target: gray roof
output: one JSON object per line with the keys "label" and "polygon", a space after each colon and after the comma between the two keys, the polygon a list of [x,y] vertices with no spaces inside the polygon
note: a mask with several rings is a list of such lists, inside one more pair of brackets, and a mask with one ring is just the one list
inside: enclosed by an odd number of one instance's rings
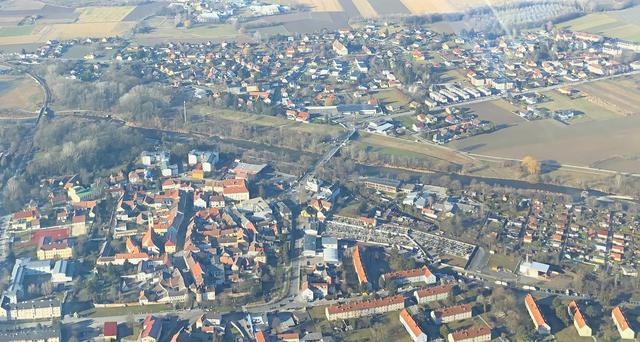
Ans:
{"label": "gray roof", "polygon": [[62,304],[61,303],[58,299],[45,299],[47,300],[26,301],[13,304],[11,304],[11,308],[24,309],[29,309],[35,307],[35,308],[58,307]]}
{"label": "gray roof", "polygon": [[54,326],[46,326],[48,327],[36,328],[29,328],[17,330],[7,331],[0,330],[0,340],[9,342],[14,341],[19,341],[32,340],[30,341],[46,340],[54,338],[60,338],[60,332],[58,328]]}

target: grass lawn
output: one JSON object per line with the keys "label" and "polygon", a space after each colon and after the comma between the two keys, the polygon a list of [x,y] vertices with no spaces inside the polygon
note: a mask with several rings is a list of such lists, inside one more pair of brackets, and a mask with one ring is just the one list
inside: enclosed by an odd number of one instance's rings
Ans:
{"label": "grass lawn", "polygon": [[640,14],[640,6],[634,6],[623,10],[592,13],[557,25],[560,27],[574,31],[585,31],[590,33],[599,34],[615,38],[625,39],[633,41],[640,42],[640,23],[637,19]]}
{"label": "grass lawn", "polygon": [[499,267],[501,267],[507,270],[514,271],[518,263],[518,258],[497,253],[490,256],[488,263],[488,267],[492,269]]}
{"label": "grass lawn", "polygon": [[370,147],[375,151],[386,154],[421,158],[430,157],[447,161],[453,163],[464,163],[469,161],[467,159],[452,151],[437,146],[421,143],[417,143],[412,141],[379,135],[360,133],[359,141]]}
{"label": "grass lawn", "polygon": [[571,325],[554,334],[555,337],[558,342],[572,342],[577,341],[575,342],[582,341],[586,342],[589,341],[593,341],[593,339],[589,337],[580,337],[577,333],[576,328],[572,325]]}
{"label": "grass lawn", "polygon": [[378,91],[372,96],[379,100],[382,105],[389,105],[393,106],[395,112],[396,111],[401,108],[406,108],[411,101],[412,100],[405,95],[398,89],[393,88],[391,89],[387,89]]}
{"label": "grass lawn", "polygon": [[551,111],[573,109],[583,112],[585,114],[571,121],[571,123],[584,121],[585,120],[605,120],[618,117],[621,115],[620,114],[591,102],[584,96],[573,98],[559,93],[555,91],[551,91],[543,94],[550,100],[537,105],[540,107],[547,108]]}
{"label": "grass lawn", "polygon": [[396,121],[399,121],[403,126],[409,130],[410,130],[413,124],[416,123],[416,120],[414,116],[412,115],[410,116],[404,116],[397,118],[396,117]]}
{"label": "grass lawn", "polygon": [[359,212],[358,209],[360,205],[360,203],[356,202],[354,202],[345,207],[340,209],[337,213],[337,215],[345,216],[350,217],[355,217],[359,216]]}
{"label": "grass lawn", "polygon": [[127,16],[130,12],[134,10],[135,6],[112,6],[106,7],[87,7],[77,8],[76,11],[79,15],[78,21],[83,23],[106,22],[113,22],[120,21]]}
{"label": "grass lawn", "polygon": [[151,27],[151,31],[147,33],[141,33],[135,34],[135,38],[140,39],[159,39],[163,38],[180,39],[211,39],[222,38],[241,37],[245,35],[239,32],[230,24],[199,24],[189,28],[181,27],[176,27],[172,18],[168,18],[159,16],[155,16],[145,21],[148,26]]}

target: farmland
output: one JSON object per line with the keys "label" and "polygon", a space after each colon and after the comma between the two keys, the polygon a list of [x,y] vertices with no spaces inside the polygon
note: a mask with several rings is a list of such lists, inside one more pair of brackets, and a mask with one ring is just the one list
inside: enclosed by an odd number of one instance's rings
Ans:
{"label": "farmland", "polygon": [[247,37],[240,33],[230,24],[213,24],[201,25],[190,28],[176,27],[172,19],[160,16],[155,16],[143,21],[152,29],[147,33],[139,33],[134,35],[134,39],[143,42],[152,43],[169,39],[194,40],[210,40],[230,38],[238,38]]}
{"label": "farmland", "polygon": [[[136,6],[115,6],[111,7],[99,6],[92,6],[75,8],[47,5],[36,6],[38,2],[27,1],[22,8],[16,3],[0,8],[0,45],[30,45],[45,42],[49,40],[61,40],[88,37],[109,37],[127,34],[144,16],[152,14],[154,9],[158,9],[158,6],[143,5],[139,6],[145,9],[144,13],[138,10]],[[25,24],[19,25],[20,20],[26,17],[39,18]]]}
{"label": "farmland", "polygon": [[[616,166],[615,170],[632,172],[636,172],[640,167],[640,136],[636,133],[640,123],[640,116],[619,117],[605,120],[588,120],[567,126],[551,119],[519,123],[499,130],[491,134],[480,135],[453,142],[452,147],[475,154],[496,156],[506,158],[520,159],[527,154],[532,155],[540,160],[556,161],[563,164],[605,167],[604,161],[609,165]],[[624,163],[618,162],[624,159]]]}
{"label": "farmland", "polygon": [[640,42],[640,24],[637,17],[640,16],[640,6],[635,6],[623,10],[615,11],[592,13],[576,19],[562,23],[560,27],[576,31],[583,31],[591,33],[604,35],[617,38]]}
{"label": "farmland", "polygon": [[121,6],[119,7],[84,7],[76,9],[76,12],[79,13],[78,22],[83,23],[115,22],[122,21],[127,15],[133,11],[135,7],[131,6]]}

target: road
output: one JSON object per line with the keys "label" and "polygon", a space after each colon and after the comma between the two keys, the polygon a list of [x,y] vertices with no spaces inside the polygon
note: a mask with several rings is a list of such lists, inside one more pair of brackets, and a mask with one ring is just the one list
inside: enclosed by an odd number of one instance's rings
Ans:
{"label": "road", "polygon": [[[263,313],[278,310],[289,310],[298,309],[316,304],[304,302],[299,296],[300,286],[300,274],[301,264],[305,260],[300,256],[294,256],[285,276],[285,285],[286,293],[275,299],[267,303],[259,305],[248,305],[243,308],[245,311],[253,313]],[[288,190],[277,198],[281,200],[287,197],[293,201],[295,194],[304,191],[304,186],[308,180],[315,176],[316,172],[334,157],[341,148],[346,145],[356,132],[356,127],[350,127],[348,131],[334,140],[334,145],[316,162],[311,165],[304,174],[299,177],[291,186]]]}

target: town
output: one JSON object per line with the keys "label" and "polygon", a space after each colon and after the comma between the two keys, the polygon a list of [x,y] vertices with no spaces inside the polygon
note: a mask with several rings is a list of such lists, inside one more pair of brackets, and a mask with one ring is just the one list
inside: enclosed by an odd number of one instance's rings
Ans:
{"label": "town", "polygon": [[[26,72],[46,94],[31,128],[15,131],[34,140],[26,144],[0,142],[0,166],[15,173],[0,189],[10,195],[0,201],[0,341],[421,341],[559,341],[635,339],[640,328],[640,293],[638,289],[640,206],[636,197],[580,183],[569,185],[547,182],[541,174],[568,167],[552,160],[481,156],[454,144],[494,134],[508,126],[479,105],[499,100],[510,118],[529,123],[549,123],[567,130],[591,114],[573,105],[575,99],[612,108],[611,100],[583,91],[582,85],[633,77],[640,72],[640,43],[549,25],[512,34],[497,34],[465,30],[450,34],[400,20],[369,20],[347,28],[267,37],[263,40],[137,43],[123,36],[48,41],[34,50],[1,54],[8,67]],[[175,24],[184,28],[197,23],[229,23],[305,11],[294,5],[233,1],[201,2],[169,4],[189,10]],[[620,189],[638,174],[569,164],[570,171],[586,171],[589,177],[603,173]],[[486,164],[447,165],[453,158],[498,160],[500,168],[517,170],[511,179],[483,171]],[[437,161],[446,167],[426,167],[420,157],[423,149],[438,151]],[[404,145],[385,145],[386,159],[369,142],[380,139]],[[268,135],[276,131],[285,138],[278,140]],[[80,46],[81,56],[69,56]],[[464,173],[475,167],[479,174]]]}
{"label": "town", "polygon": [[[369,316],[382,316],[386,326],[403,330],[414,342],[440,337],[449,341],[485,341],[511,336],[517,339],[552,334],[547,314],[572,323],[578,336],[593,336],[590,320],[600,319],[601,310],[609,310],[614,323],[621,339],[635,336],[624,308],[637,302],[602,292],[593,279],[601,274],[617,274],[617,282],[632,282],[637,275],[635,231],[640,227],[640,218],[610,204],[594,202],[590,194],[571,195],[523,190],[516,192],[480,185],[456,189],[439,185],[372,177],[363,178],[359,184],[331,183],[310,175],[302,179],[274,171],[272,166],[229,159],[214,149],[192,149],[185,155],[175,156],[166,150],[142,151],[132,167],[85,185],[77,175],[42,180],[47,195],[42,202],[31,201],[24,209],[5,217],[2,230],[3,251],[15,262],[3,295],[2,316],[6,321],[55,320],[70,325],[95,316],[91,329],[71,332],[77,338],[129,338],[153,341],[228,334],[250,340],[319,341],[329,337],[369,333],[376,325]],[[13,331],[6,336],[39,336],[48,342],[60,337],[61,325]],[[503,329],[530,319],[528,332]],[[541,305],[534,296],[558,298]],[[511,323],[504,320],[505,315],[520,317]],[[175,315],[179,320],[166,321],[166,315]],[[140,328],[135,316],[144,318]],[[505,299],[505,290],[514,295]]]}

